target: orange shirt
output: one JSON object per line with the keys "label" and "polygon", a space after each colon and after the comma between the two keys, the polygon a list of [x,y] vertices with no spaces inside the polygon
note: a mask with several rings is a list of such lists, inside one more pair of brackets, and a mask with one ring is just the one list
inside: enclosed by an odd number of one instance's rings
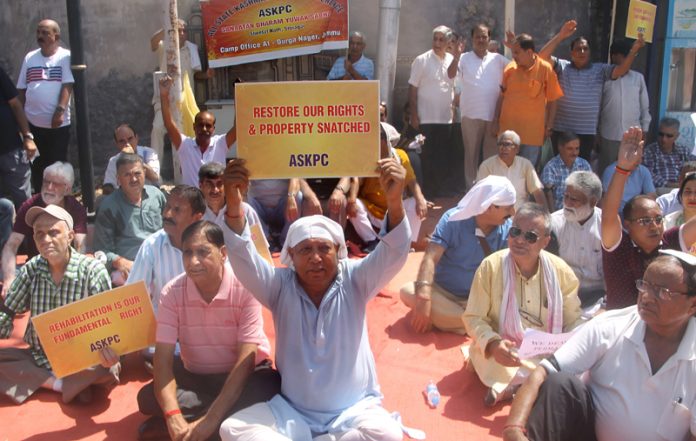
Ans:
{"label": "orange shirt", "polygon": [[541,146],[544,142],[545,111],[547,102],[554,101],[563,96],[556,74],[549,63],[535,55],[535,64],[529,69],[520,67],[513,61],[506,66],[503,75],[503,98],[499,123],[500,131],[513,130],[520,136],[522,144]]}
{"label": "orange shirt", "polygon": [[[387,207],[387,203],[386,198],[378,178],[365,178],[361,185],[358,196],[363,202],[370,213],[377,218],[383,219],[385,215]],[[392,149],[396,154],[397,158],[401,164],[406,170],[405,182],[408,183],[412,180],[416,179],[415,175],[406,152],[400,149]]]}

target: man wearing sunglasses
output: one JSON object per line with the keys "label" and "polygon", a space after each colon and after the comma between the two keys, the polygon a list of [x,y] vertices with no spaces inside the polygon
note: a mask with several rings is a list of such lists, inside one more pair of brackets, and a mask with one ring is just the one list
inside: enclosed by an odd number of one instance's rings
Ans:
{"label": "man wearing sunglasses", "polygon": [[[624,440],[641,441],[664,440],[696,440],[696,420],[693,413],[696,403],[696,320],[696,269],[694,256],[673,251],[671,256],[660,256],[651,262],[640,279],[633,283],[638,287],[637,306],[608,312],[590,321],[548,359],[542,361],[516,395],[502,435],[504,441],[544,440],[549,441],[605,441]],[[577,377],[584,372],[589,374],[584,382]]]}
{"label": "man wearing sunglasses", "polygon": [[664,194],[679,186],[679,176],[680,170],[684,162],[690,161],[696,159],[690,152],[687,147],[676,143],[679,136],[680,122],[676,119],[667,117],[660,120],[658,132],[657,141],[646,146],[643,159],[643,163],[650,171],[658,195]]}
{"label": "man wearing sunglasses", "polygon": [[543,250],[550,242],[551,224],[550,214],[538,204],[527,203],[522,205],[515,215],[509,232],[508,249],[496,252],[484,259],[475,274],[463,319],[468,333],[473,339],[470,350],[471,362],[480,379],[489,389],[484,399],[484,404],[489,407],[510,399],[525,376],[529,373],[517,353],[527,327],[555,334],[570,331],[581,323],[580,301],[577,295],[579,283],[572,269],[560,258]]}
{"label": "man wearing sunglasses", "polygon": [[663,213],[653,198],[645,195],[639,195],[631,198],[622,209],[623,221],[619,216],[622,195],[632,173],[640,164],[643,152],[642,131],[639,127],[633,127],[624,133],[613,175],[606,191],[602,211],[602,226],[603,268],[607,292],[606,303],[607,309],[623,308],[635,304],[637,292],[634,281],[640,278],[649,261],[656,257],[659,249],[673,249],[687,251],[696,241],[696,221],[690,221],[664,232]]}

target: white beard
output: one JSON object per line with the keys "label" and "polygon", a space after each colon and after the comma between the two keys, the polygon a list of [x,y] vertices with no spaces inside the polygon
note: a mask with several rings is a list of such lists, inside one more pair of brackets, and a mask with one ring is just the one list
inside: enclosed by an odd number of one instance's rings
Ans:
{"label": "white beard", "polygon": [[588,204],[578,208],[572,208],[564,206],[563,213],[567,221],[575,222],[579,222],[584,220],[590,217],[593,212],[594,208]]}

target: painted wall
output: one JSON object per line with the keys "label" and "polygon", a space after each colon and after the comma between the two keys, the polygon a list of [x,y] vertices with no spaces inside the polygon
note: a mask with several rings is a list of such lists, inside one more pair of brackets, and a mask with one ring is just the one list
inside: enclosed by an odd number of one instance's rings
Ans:
{"label": "painted wall", "polygon": [[[84,46],[87,69],[91,132],[95,176],[101,178],[109,156],[115,153],[112,135],[113,128],[122,122],[130,122],[140,135],[141,144],[148,145],[152,116],[151,102],[152,92],[151,73],[158,63],[149,48],[149,38],[161,25],[160,0],[82,0]],[[448,25],[459,32],[468,35],[471,26],[481,20],[493,26],[494,38],[503,39],[504,1],[466,0],[402,0],[397,65],[395,104],[399,108],[405,101],[410,64],[414,57],[430,48],[432,28],[440,24]],[[40,19],[48,17],[57,20],[62,28],[64,46],[69,46],[65,2],[57,0],[7,0],[0,3],[0,41],[5,43],[0,55],[0,64],[15,80],[25,53],[36,48],[35,27]],[[539,39],[539,47],[556,31],[565,19],[576,18],[580,23],[580,31],[594,36],[603,23],[598,7],[600,0],[573,0],[560,2],[551,0],[517,0],[517,32],[529,32]],[[350,5],[350,28],[363,31],[367,37],[366,55],[376,59],[379,11],[379,0],[351,0]],[[197,6],[197,0],[179,0],[179,16],[187,20]],[[70,158],[76,163],[76,148],[73,141]],[[399,109],[393,109],[392,116],[397,121],[400,117]]]}

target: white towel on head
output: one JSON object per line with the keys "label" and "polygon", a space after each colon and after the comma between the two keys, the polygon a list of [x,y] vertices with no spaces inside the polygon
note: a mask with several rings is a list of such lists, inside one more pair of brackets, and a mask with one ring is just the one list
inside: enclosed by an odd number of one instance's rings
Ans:
{"label": "white towel on head", "polygon": [[342,228],[338,223],[322,215],[314,215],[300,218],[292,223],[288,231],[287,236],[280,255],[281,263],[293,268],[292,258],[289,253],[288,249],[294,247],[299,243],[307,239],[325,239],[330,241],[339,246],[337,254],[339,259],[347,258],[347,249]]}
{"label": "white towel on head", "polygon": [[508,178],[494,175],[489,175],[475,184],[460,201],[457,205],[457,211],[449,217],[448,221],[455,221],[467,219],[485,212],[492,205],[510,206],[515,204],[516,200],[516,191],[513,185]]}

